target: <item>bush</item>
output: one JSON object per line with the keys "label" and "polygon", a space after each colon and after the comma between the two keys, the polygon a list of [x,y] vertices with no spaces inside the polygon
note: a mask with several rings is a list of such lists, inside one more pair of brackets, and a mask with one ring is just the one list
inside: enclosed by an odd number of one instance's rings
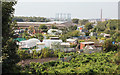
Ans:
{"label": "bush", "polygon": [[88,36],[89,36],[90,32],[85,32],[85,35]]}
{"label": "bush", "polygon": [[120,51],[116,53],[114,57],[115,63],[120,64]]}
{"label": "bush", "polygon": [[28,52],[29,51],[23,50],[18,50],[17,53],[19,56],[21,60],[22,60],[26,59],[31,58]]}
{"label": "bush", "polygon": [[[64,61],[64,62],[57,60],[59,61],[55,61],[47,62],[42,64],[38,63],[32,63],[26,67],[25,67],[24,71],[26,72],[24,73],[32,72],[32,74],[41,73],[48,73],[46,74],[51,73],[56,74],[69,73],[82,74],[86,75],[87,74],[95,75],[97,74],[99,75],[99,73],[115,73],[120,74],[120,66],[114,63],[111,63],[111,58],[113,58],[113,57],[116,52],[111,52],[113,51],[106,53],[99,53],[87,54],[77,55],[75,52],[73,55],[72,60],[69,61]],[[61,55],[66,55],[66,56],[72,53],[61,53]],[[69,58],[65,59],[67,60]],[[118,53],[117,56],[119,55]]]}
{"label": "bush", "polygon": [[106,39],[102,37],[101,40],[105,40]]}
{"label": "bush", "polygon": [[85,42],[85,40],[78,40],[79,44],[81,42]]}
{"label": "bush", "polygon": [[75,37],[80,36],[80,31],[76,30],[75,30],[71,32],[68,32],[68,33],[61,36],[62,41],[65,42],[66,40],[67,39],[71,37]]}
{"label": "bush", "polygon": [[113,51],[117,51],[119,48],[119,46],[115,44],[112,44],[112,40],[110,39],[109,39],[105,41],[103,45],[103,51],[106,52]]}
{"label": "bush", "polygon": [[58,55],[58,54],[57,50],[50,50],[49,48],[46,48],[42,49],[42,50],[37,52],[36,50],[33,50],[32,53],[28,53],[30,52],[26,50],[18,50],[17,54],[18,54],[21,60],[27,59],[30,58],[34,59],[35,57],[35,59],[40,58],[54,57],[57,57]]}

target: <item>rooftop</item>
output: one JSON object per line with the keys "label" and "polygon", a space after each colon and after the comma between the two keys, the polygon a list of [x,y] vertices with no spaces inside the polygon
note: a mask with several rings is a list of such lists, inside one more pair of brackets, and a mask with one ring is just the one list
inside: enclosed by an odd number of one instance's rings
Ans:
{"label": "rooftop", "polygon": [[70,43],[62,42],[61,45],[66,45],[70,46]]}
{"label": "rooftop", "polygon": [[22,24],[26,23],[27,24],[55,24],[53,23],[60,24],[65,23],[65,21],[53,21],[51,22],[18,22],[16,23]]}
{"label": "rooftop", "polygon": [[94,42],[80,42],[83,44],[94,44]]}

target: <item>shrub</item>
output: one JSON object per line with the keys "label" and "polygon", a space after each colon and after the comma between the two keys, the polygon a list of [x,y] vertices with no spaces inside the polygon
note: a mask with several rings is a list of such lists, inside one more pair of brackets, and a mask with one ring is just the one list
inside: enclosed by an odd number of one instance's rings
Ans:
{"label": "shrub", "polygon": [[119,47],[118,45],[114,44],[113,46],[112,41],[113,40],[109,39],[105,41],[103,45],[103,51],[106,52],[113,51],[117,51]]}
{"label": "shrub", "polygon": [[[68,74],[66,73],[71,73],[80,74],[80,73],[84,75],[91,74],[91,75],[95,75],[101,73],[101,74],[104,73],[113,73],[117,74],[116,73],[120,74],[120,66],[114,63],[111,63],[111,58],[113,58],[114,54],[117,55],[118,56],[120,56],[119,53],[117,54],[115,54],[116,53],[115,51],[113,52],[113,51],[106,53],[98,53],[88,54],[90,55],[86,54],[78,55],[76,53],[72,53],[74,54],[72,58],[73,59],[68,62],[64,61],[64,62],[57,60],[59,61],[55,61],[47,62],[42,64],[38,63],[32,63],[26,67],[25,67],[24,71],[26,72],[24,73],[32,72],[32,74],[39,73],[48,73],[46,74],[50,73],[57,74],[64,73]],[[60,53],[63,55],[69,55],[69,53]],[[68,59],[67,57],[66,61]]]}
{"label": "shrub", "polygon": [[120,51],[116,53],[114,57],[115,63],[120,64]]}
{"label": "shrub", "polygon": [[23,50],[18,50],[17,53],[19,56],[21,60],[22,60],[26,59],[31,58],[28,52],[29,51]]}
{"label": "shrub", "polygon": [[81,42],[85,42],[85,40],[78,40],[79,44]]}
{"label": "shrub", "polygon": [[53,57],[57,57],[58,55],[58,54],[57,50],[50,50],[49,48],[46,48],[42,49],[42,50],[37,52],[36,50],[32,50],[32,53],[28,53],[30,52],[26,50],[18,50],[17,53],[21,60],[30,58],[34,59],[35,58],[42,58]]}

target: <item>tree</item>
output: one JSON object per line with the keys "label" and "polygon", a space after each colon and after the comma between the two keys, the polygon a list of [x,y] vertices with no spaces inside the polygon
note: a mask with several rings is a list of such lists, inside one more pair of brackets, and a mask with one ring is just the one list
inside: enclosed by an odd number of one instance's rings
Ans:
{"label": "tree", "polygon": [[[13,41],[13,36],[14,38],[13,34],[13,30],[15,27],[14,28],[15,24],[13,21],[12,21],[14,9],[13,6],[17,3],[15,2],[2,2],[2,61],[3,59],[2,66],[3,66],[2,69],[3,72],[1,73],[11,73],[15,72],[14,69],[16,65],[14,64],[17,63],[19,61],[18,57],[16,53],[17,47],[16,43]],[[17,70],[16,71],[17,73]]]}
{"label": "tree", "polygon": [[108,29],[112,30],[116,30],[118,26],[118,20],[108,20],[106,25]]}
{"label": "tree", "polygon": [[41,42],[44,38],[42,34],[41,33],[37,33],[36,36]]}
{"label": "tree", "polygon": [[19,17],[15,17],[14,16],[13,21],[17,20],[15,21],[22,22],[28,22],[26,21],[31,22],[49,22],[50,20],[46,18],[42,17],[33,17],[35,16],[31,17],[27,17],[17,16]]}
{"label": "tree", "polygon": [[69,32],[70,31],[73,31],[77,29],[77,28],[76,24],[75,26],[72,26],[68,27]]}
{"label": "tree", "polygon": [[73,37],[77,37],[80,36],[80,31],[76,30],[75,30],[71,32],[69,32],[69,35]]}
{"label": "tree", "polygon": [[87,22],[88,24],[88,20],[82,19],[84,20],[81,20],[79,21],[81,25],[85,25]]}
{"label": "tree", "polygon": [[52,29],[59,29],[54,25],[52,25]]}
{"label": "tree", "polygon": [[45,24],[41,24],[43,25],[40,25],[40,29],[47,29],[47,26]]}
{"label": "tree", "polygon": [[71,22],[78,24],[79,23],[79,19],[75,18],[71,20],[73,21]]}
{"label": "tree", "polygon": [[39,29],[43,32],[47,32],[48,29],[46,25],[44,24],[43,24],[39,26]]}
{"label": "tree", "polygon": [[119,37],[120,39],[120,32],[118,31],[116,31],[112,36],[113,39],[116,39],[113,41],[119,42],[120,41]]}
{"label": "tree", "polygon": [[118,47],[119,46],[115,44],[115,45],[112,44],[112,40],[110,39],[109,39],[105,41],[103,45],[103,51],[106,52],[113,51],[117,51]]}
{"label": "tree", "polygon": [[91,23],[87,23],[85,26],[85,29],[88,30],[92,29],[93,27]]}
{"label": "tree", "polygon": [[95,27],[96,29],[96,31],[103,31],[107,28],[106,27],[107,22],[106,21],[104,22],[98,22],[97,26]]}
{"label": "tree", "polygon": [[66,42],[67,36],[68,38],[67,34],[63,35],[62,34],[61,38],[63,42]]}
{"label": "tree", "polygon": [[31,34],[32,33],[34,32],[34,26],[30,26],[29,29]]}
{"label": "tree", "polygon": [[119,64],[120,62],[120,51],[116,53],[114,57],[115,63]]}

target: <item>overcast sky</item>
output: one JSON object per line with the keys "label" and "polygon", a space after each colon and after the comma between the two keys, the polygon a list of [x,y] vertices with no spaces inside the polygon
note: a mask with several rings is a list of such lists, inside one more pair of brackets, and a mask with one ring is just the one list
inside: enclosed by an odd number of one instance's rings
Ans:
{"label": "overcast sky", "polygon": [[[85,18],[89,19],[94,18],[100,18],[100,12],[102,8],[103,12],[103,18],[118,18],[118,3],[117,1],[119,0],[109,0],[109,3],[108,0],[95,0],[87,1],[89,0],[84,0],[84,3],[83,0],[69,0],[69,3],[68,0],[29,0],[29,3],[28,0],[19,0],[15,7],[15,16],[37,16],[50,18],[54,18],[56,13],[71,13],[71,17],[73,18],[77,18],[84,19],[82,18],[86,19]],[[99,2],[96,2],[97,1]]]}

